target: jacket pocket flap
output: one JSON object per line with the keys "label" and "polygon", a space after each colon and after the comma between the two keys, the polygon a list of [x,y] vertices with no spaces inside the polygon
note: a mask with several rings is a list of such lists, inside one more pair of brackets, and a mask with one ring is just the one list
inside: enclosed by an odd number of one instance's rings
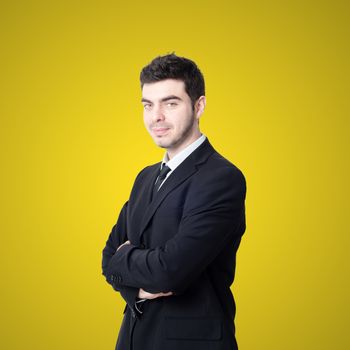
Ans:
{"label": "jacket pocket flap", "polygon": [[222,336],[222,323],[220,319],[194,318],[176,318],[170,317],[165,319],[165,333],[167,339],[182,339],[205,340],[220,340]]}

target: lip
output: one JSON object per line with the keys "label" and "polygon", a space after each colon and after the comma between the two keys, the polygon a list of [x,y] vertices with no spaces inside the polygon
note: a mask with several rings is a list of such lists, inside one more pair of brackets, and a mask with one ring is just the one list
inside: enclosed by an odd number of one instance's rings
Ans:
{"label": "lip", "polygon": [[159,127],[154,127],[156,128],[152,128],[153,133],[158,136],[160,136],[166,134],[168,132],[169,128]]}

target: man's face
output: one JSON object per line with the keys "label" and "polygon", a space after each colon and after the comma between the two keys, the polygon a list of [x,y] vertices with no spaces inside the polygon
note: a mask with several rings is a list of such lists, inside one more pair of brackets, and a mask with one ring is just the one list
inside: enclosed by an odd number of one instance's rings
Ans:
{"label": "man's face", "polygon": [[198,137],[199,133],[198,122],[199,114],[193,111],[191,100],[185,90],[185,85],[183,81],[171,79],[168,79],[153,83],[144,84],[142,90],[142,101],[144,108],[144,122],[148,131],[157,145],[170,151],[177,152],[184,148]]}

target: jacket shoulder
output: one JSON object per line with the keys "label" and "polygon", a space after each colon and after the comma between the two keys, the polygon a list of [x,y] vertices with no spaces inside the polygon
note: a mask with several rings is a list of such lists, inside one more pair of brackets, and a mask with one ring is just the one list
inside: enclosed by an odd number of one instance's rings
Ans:
{"label": "jacket shoulder", "polygon": [[137,175],[135,179],[135,183],[138,179],[139,180],[146,176],[150,173],[153,173],[156,169],[160,167],[161,162],[159,162],[145,167],[144,167]]}
{"label": "jacket shoulder", "polygon": [[234,164],[226,158],[224,157],[216,151],[211,155],[203,166],[203,172],[208,174],[206,175],[210,177],[215,177],[219,180],[224,179],[227,181],[233,181],[237,184],[241,184],[244,188],[246,186],[246,182],[245,177],[242,171]]}

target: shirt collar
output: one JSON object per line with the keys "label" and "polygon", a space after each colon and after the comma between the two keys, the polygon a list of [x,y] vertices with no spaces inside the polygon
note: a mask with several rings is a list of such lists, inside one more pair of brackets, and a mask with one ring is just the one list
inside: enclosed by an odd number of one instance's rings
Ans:
{"label": "shirt collar", "polygon": [[171,170],[172,171],[176,169],[192,152],[196,149],[206,140],[206,136],[202,134],[198,139],[193,142],[184,149],[177,154],[171,159],[169,160],[167,152],[164,154],[162,162],[161,168],[166,164]]}

